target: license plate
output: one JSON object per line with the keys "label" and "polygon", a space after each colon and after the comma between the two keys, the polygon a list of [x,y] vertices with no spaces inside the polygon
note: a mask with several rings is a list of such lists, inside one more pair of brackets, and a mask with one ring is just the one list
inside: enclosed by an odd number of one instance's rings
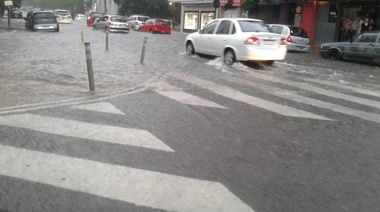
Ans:
{"label": "license plate", "polygon": [[264,41],[264,45],[274,45],[277,43],[274,41]]}

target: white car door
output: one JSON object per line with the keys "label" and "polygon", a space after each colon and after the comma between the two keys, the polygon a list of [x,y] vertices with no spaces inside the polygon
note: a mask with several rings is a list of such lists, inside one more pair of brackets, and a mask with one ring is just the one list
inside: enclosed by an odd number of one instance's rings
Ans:
{"label": "white car door", "polygon": [[229,20],[222,20],[216,29],[214,37],[213,36],[210,50],[213,55],[219,56],[223,56],[223,52],[226,46],[228,46],[230,43],[231,33],[230,35],[231,21]]}
{"label": "white car door", "polygon": [[217,25],[220,22],[216,20],[211,22],[203,29],[199,31],[199,33],[198,37],[194,40],[196,47],[195,46],[196,52],[206,54],[214,55],[210,49],[212,48],[212,40],[215,35],[214,33]]}

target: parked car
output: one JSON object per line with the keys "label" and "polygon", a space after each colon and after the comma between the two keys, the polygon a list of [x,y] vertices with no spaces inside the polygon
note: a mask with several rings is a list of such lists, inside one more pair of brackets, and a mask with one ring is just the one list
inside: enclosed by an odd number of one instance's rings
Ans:
{"label": "parked car", "polygon": [[215,56],[223,57],[223,61],[228,65],[230,65],[237,61],[262,61],[271,66],[275,61],[282,60],[285,58],[287,52],[286,43],[286,37],[283,35],[272,33],[262,20],[243,18],[222,18],[220,19],[216,19],[207,24],[204,29],[198,31],[187,36],[185,42],[187,55],[192,55],[198,53]]}
{"label": "parked car", "polygon": [[10,10],[10,18],[16,18],[23,19],[23,15],[21,10],[17,9],[12,9],[14,10]]}
{"label": "parked car", "polygon": [[74,19],[76,21],[85,21],[86,20],[86,16],[83,14],[77,14]]}
{"label": "parked car", "polygon": [[338,60],[343,59],[341,60],[363,63],[367,63],[376,65],[380,65],[380,31],[367,31],[358,35],[347,42],[343,42],[323,43],[320,48],[320,53],[322,57],[327,58],[331,60]]}
{"label": "parked car", "polygon": [[285,35],[287,39],[287,47],[288,51],[306,52],[310,52],[310,40],[309,40],[307,32],[302,28],[293,26],[285,25],[273,24],[269,24],[271,25],[268,25],[271,31],[275,33]]}
{"label": "parked car", "polygon": [[56,17],[58,23],[61,24],[72,24],[72,17],[68,10],[54,10],[54,13]]}
{"label": "parked car", "polygon": [[94,22],[101,18],[104,14],[100,12],[92,12],[88,15],[87,20],[87,26],[89,27],[93,27]]}
{"label": "parked car", "polygon": [[177,23],[171,20],[166,20],[169,21],[171,29],[171,30],[175,30],[178,29],[179,30],[180,29],[180,25]]}
{"label": "parked car", "polygon": [[118,15],[104,15],[97,21],[93,24],[93,28],[94,30],[101,29],[106,31],[107,32],[118,32],[129,33],[130,29],[130,28],[125,17]]}
{"label": "parked car", "polygon": [[51,11],[42,11],[36,12],[30,11],[32,12],[28,12],[27,16],[24,18],[25,22],[25,26],[27,30],[35,31],[40,30],[50,30],[54,31],[59,32],[59,25],[53,12]]}
{"label": "parked car", "polygon": [[171,32],[170,21],[162,19],[148,19],[144,24],[140,26],[139,31],[146,32],[154,33],[158,33],[171,34]]}
{"label": "parked car", "polygon": [[140,26],[144,24],[146,20],[150,19],[150,17],[149,16],[139,15],[133,15],[128,18],[128,23],[131,29],[135,30],[139,30]]}

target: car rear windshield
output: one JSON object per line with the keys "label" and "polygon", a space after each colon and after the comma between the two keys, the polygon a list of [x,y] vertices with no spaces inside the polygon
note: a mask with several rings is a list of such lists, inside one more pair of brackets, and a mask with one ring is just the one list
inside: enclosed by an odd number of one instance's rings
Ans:
{"label": "car rear windshield", "polygon": [[170,26],[170,21],[158,20],[157,20],[156,24],[159,25],[165,25]]}
{"label": "car rear windshield", "polygon": [[127,22],[127,21],[124,17],[120,16],[112,16],[110,19],[111,21],[116,22]]}
{"label": "car rear windshield", "polygon": [[34,18],[39,19],[50,19],[54,18],[54,14],[52,13],[36,13],[34,16]]}
{"label": "car rear windshield", "polygon": [[289,27],[290,29],[290,34],[291,36],[295,36],[299,37],[308,38],[308,36],[306,32],[306,31],[301,28],[297,27]]}
{"label": "car rear windshield", "polygon": [[150,18],[147,17],[138,17],[138,20],[144,22]]}
{"label": "car rear windshield", "polygon": [[268,32],[270,31],[266,25],[262,22],[260,21],[242,20],[238,20],[239,24],[243,32]]}
{"label": "car rear windshield", "polygon": [[56,14],[61,15],[69,15],[69,12],[67,11],[56,11]]}
{"label": "car rear windshield", "polygon": [[101,13],[92,13],[90,16],[98,18],[102,17],[104,15]]}

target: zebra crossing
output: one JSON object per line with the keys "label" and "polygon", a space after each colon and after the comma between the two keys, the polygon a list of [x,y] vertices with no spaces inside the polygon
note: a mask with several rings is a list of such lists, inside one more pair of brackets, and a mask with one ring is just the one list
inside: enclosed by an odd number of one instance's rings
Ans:
{"label": "zebra crossing", "polygon": [[[0,144],[0,175],[6,176],[49,185],[59,188],[91,194],[96,196],[114,199],[143,206],[171,211],[255,211],[252,207],[240,199],[224,185],[219,182],[203,180],[100,162],[26,149],[18,148]],[[376,123],[380,123],[380,115],[376,110],[380,108],[379,92],[328,81],[298,77],[293,80],[266,75],[265,73],[248,73],[245,75],[261,80],[261,84],[253,83],[244,77],[225,75],[216,75],[220,79],[253,88],[287,100],[328,110],[349,116]],[[6,126],[30,130],[36,132],[63,136],[69,139],[85,139],[95,142],[101,142],[149,149],[167,154],[173,154],[176,150],[146,130],[133,129],[85,122],[34,114],[24,108],[22,112],[0,116],[0,126]],[[190,74],[180,73],[169,73],[166,77],[180,80],[202,89],[205,89],[217,95],[274,113],[294,118],[311,119],[323,121],[340,121],[326,115],[289,106],[274,102],[242,92],[237,89],[216,83]],[[198,107],[206,107],[210,109],[229,110],[228,106],[196,96],[177,86],[162,81],[159,86],[152,88],[157,94],[177,102]],[[375,112],[364,111],[350,107],[350,104],[342,105],[302,95],[297,93],[280,92],[272,83],[295,87],[301,90],[373,108]],[[125,116],[124,112],[103,98],[98,102],[82,102],[76,105],[65,105],[66,107],[77,110],[84,110],[96,113],[108,113],[120,116]],[[322,88],[318,84],[344,90],[346,93]],[[371,97],[367,99],[360,95]],[[348,90],[353,93],[347,94]]]}

